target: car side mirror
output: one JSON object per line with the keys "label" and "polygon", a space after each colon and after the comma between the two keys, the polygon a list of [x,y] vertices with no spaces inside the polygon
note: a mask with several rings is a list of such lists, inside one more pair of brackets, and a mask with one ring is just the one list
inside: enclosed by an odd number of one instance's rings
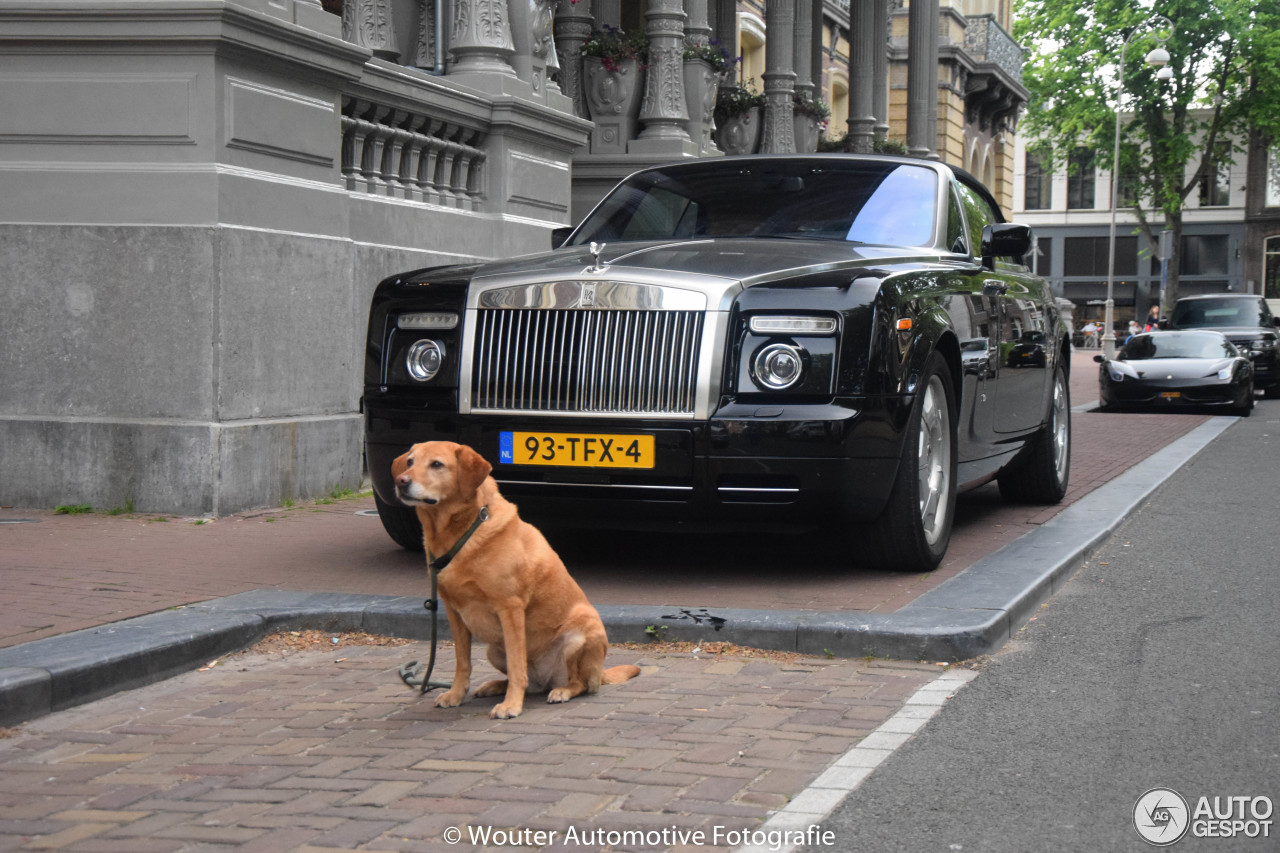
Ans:
{"label": "car side mirror", "polygon": [[551,232],[551,248],[556,249],[561,248],[575,229],[571,226],[554,228]]}
{"label": "car side mirror", "polygon": [[980,254],[984,266],[994,268],[994,257],[1021,257],[1030,251],[1033,241],[1032,229],[1028,226],[1016,223],[998,223],[984,226],[981,239]]}
{"label": "car side mirror", "polygon": [[1102,355],[1096,355],[1093,357],[1093,361],[1100,364],[1105,362],[1106,358]]}
{"label": "car side mirror", "polygon": [[1170,327],[1170,320],[1166,318],[1165,319],[1161,319],[1157,322],[1157,326],[1160,330],[1167,331]]}

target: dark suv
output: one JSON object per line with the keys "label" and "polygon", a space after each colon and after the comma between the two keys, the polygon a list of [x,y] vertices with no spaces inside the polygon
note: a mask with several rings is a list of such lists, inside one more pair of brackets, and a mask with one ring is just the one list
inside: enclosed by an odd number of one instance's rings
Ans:
{"label": "dark suv", "polygon": [[1169,319],[1161,322],[1161,328],[1173,330],[1194,329],[1212,329],[1222,333],[1253,362],[1255,369],[1255,387],[1264,390],[1267,398],[1280,398],[1280,355],[1278,349],[1280,318],[1273,316],[1263,296],[1240,294],[1214,294],[1210,295],[1186,297],[1178,300]]}

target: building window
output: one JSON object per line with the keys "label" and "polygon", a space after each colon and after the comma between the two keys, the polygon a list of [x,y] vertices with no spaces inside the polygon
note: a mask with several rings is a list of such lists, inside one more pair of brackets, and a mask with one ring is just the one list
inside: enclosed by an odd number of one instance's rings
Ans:
{"label": "building window", "polygon": [[1280,207],[1280,146],[1269,148],[1267,159],[1267,173],[1266,177],[1265,206],[1270,207]]}
{"label": "building window", "polygon": [[1192,235],[1183,237],[1181,268],[1181,275],[1226,275],[1228,271],[1228,237],[1224,235]]}
{"label": "building window", "polygon": [[1067,209],[1093,209],[1095,205],[1095,193],[1096,173],[1094,152],[1087,148],[1076,148],[1068,158],[1068,188]]}
{"label": "building window", "polygon": [[1028,151],[1025,156],[1024,210],[1042,210],[1051,208],[1051,194],[1052,174],[1049,168],[1051,162],[1050,158],[1040,153]]}
{"label": "building window", "polygon": [[1199,203],[1201,207],[1226,206],[1230,204],[1230,171],[1231,153],[1229,145],[1218,145],[1215,158],[1209,163],[1199,179]]}
{"label": "building window", "polygon": [[1280,299],[1280,236],[1267,237],[1264,244],[1264,268],[1263,272],[1264,296],[1269,299]]}
{"label": "building window", "polygon": [[[1110,245],[1110,236],[1096,237],[1068,237],[1064,239],[1064,276],[1097,277],[1105,278],[1108,272]],[[1137,259],[1138,239],[1134,236],[1116,236],[1115,276],[1137,276]]]}

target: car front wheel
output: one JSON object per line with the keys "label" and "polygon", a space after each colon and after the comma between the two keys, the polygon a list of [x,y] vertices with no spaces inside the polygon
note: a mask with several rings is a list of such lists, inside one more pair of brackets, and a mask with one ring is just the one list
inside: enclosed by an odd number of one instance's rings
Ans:
{"label": "car front wheel", "polygon": [[1071,435],[1069,387],[1065,368],[1061,362],[1055,370],[1053,388],[1048,415],[1043,426],[1029,442],[1027,448],[998,474],[998,485],[1002,496],[1007,500],[1031,503],[1053,504],[1061,501],[1066,493],[1069,476]]}
{"label": "car front wheel", "polygon": [[876,523],[863,532],[861,544],[877,567],[905,571],[925,572],[936,568],[945,554],[950,540],[956,500],[956,473],[954,407],[954,391],[945,360],[935,352],[927,361],[912,408],[897,475],[886,508]]}

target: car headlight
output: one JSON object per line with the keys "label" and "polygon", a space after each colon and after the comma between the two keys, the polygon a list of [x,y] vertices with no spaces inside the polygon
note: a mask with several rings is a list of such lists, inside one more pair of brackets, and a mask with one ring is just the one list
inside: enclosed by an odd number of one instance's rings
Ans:
{"label": "car headlight", "polygon": [[437,341],[429,339],[423,339],[414,343],[408,350],[405,363],[408,374],[415,380],[421,382],[429,381],[437,375],[443,363],[445,351],[443,345]]}
{"label": "car headlight", "polygon": [[424,312],[401,314],[397,319],[397,328],[404,330],[450,330],[456,328],[458,324],[458,315],[453,312],[436,311],[438,312]]}
{"label": "car headlight", "polygon": [[1121,382],[1126,378],[1126,374],[1121,371],[1114,363],[1108,363],[1106,366],[1107,371],[1110,378],[1113,382]]}
{"label": "car headlight", "polygon": [[762,389],[774,391],[788,388],[796,384],[800,379],[804,369],[802,352],[798,347],[785,343],[770,343],[758,350],[753,361],[753,379]]}
{"label": "car headlight", "polygon": [[1227,366],[1218,371],[1216,375],[1221,380],[1229,380],[1232,376],[1234,368],[1233,366]]}

